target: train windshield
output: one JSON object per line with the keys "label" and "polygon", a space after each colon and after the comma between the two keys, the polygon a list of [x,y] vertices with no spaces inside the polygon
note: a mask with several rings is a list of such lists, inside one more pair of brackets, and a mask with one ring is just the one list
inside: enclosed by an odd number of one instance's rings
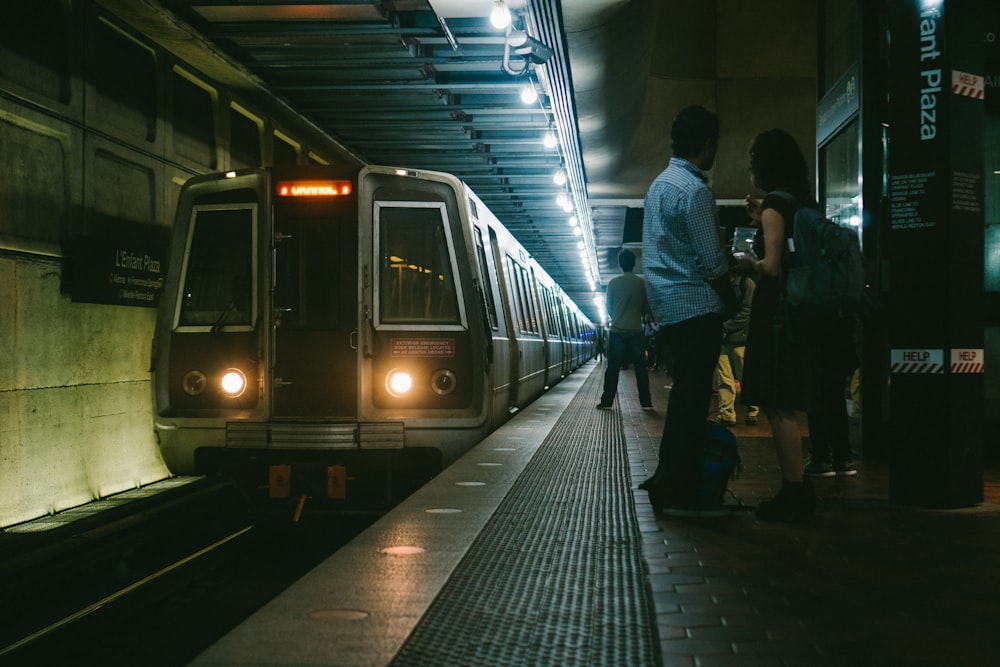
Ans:
{"label": "train windshield", "polygon": [[397,202],[377,204],[377,222],[380,239],[380,297],[379,314],[381,323],[460,324],[459,311],[450,246],[445,223],[445,207],[440,203],[407,202],[405,206]]}
{"label": "train windshield", "polygon": [[252,325],[253,307],[253,235],[255,207],[199,207],[195,208],[183,281],[184,289],[179,309],[178,326],[211,327],[214,331],[225,327],[246,327]]}

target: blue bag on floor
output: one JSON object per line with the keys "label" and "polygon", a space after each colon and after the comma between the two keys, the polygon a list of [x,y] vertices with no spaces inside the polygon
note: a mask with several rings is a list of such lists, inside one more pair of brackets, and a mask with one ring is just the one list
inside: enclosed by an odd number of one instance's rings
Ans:
{"label": "blue bag on floor", "polygon": [[740,468],[740,462],[736,437],[728,428],[717,424],[709,424],[707,430],[702,456],[702,475],[699,486],[699,503],[706,505],[723,505],[730,480],[735,478]]}

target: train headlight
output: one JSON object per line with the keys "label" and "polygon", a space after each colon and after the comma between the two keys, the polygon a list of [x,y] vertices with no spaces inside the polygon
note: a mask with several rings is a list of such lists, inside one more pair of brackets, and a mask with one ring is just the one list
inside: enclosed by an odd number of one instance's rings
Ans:
{"label": "train headlight", "polygon": [[223,391],[227,396],[235,398],[241,396],[245,391],[247,384],[246,376],[243,372],[237,369],[227,369],[223,375],[220,384]]}
{"label": "train headlight", "polygon": [[454,392],[457,385],[457,379],[455,375],[452,371],[445,369],[440,369],[434,373],[431,379],[431,388],[438,396],[446,396]]}
{"label": "train headlight", "polygon": [[386,388],[391,395],[398,397],[405,395],[412,389],[413,383],[412,376],[404,371],[394,369],[387,374],[386,379]]}
{"label": "train headlight", "polygon": [[182,381],[182,387],[184,392],[191,396],[198,396],[204,392],[208,384],[205,374],[198,370],[191,370],[184,375]]}

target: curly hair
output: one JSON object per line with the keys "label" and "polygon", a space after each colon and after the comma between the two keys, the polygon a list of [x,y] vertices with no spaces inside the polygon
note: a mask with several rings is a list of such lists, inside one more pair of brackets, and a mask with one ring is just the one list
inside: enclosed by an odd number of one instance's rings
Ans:
{"label": "curly hair", "polygon": [[778,129],[774,129],[759,133],[754,139],[749,149],[749,169],[757,186],[766,191],[772,191],[776,189],[786,189],[794,193],[809,193],[811,189],[809,182],[808,167],[802,152],[797,142],[788,132]]}

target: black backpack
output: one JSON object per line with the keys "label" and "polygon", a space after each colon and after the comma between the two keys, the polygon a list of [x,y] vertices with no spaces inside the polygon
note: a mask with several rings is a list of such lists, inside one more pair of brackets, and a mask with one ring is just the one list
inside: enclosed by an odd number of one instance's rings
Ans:
{"label": "black backpack", "polygon": [[837,224],[824,217],[820,211],[809,206],[804,206],[790,193],[775,190],[773,194],[780,196],[796,208],[792,231],[782,262],[782,296],[789,306],[835,306],[845,313],[860,313],[867,308],[863,262],[857,231]]}

